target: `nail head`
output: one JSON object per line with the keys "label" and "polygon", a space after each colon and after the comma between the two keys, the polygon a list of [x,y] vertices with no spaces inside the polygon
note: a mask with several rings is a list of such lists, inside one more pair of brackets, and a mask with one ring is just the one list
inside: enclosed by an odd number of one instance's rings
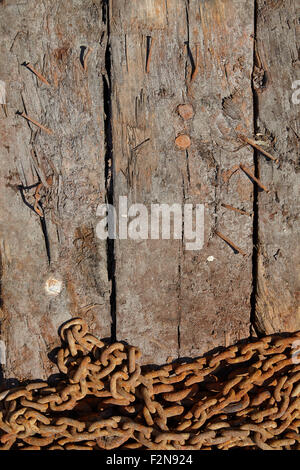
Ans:
{"label": "nail head", "polygon": [[177,111],[180,116],[185,120],[192,119],[194,115],[194,111],[192,105],[188,104],[182,104],[177,107]]}
{"label": "nail head", "polygon": [[181,149],[185,150],[186,149],[191,146],[191,141],[189,136],[185,134],[180,134],[182,135],[177,136],[175,140],[176,145]]}

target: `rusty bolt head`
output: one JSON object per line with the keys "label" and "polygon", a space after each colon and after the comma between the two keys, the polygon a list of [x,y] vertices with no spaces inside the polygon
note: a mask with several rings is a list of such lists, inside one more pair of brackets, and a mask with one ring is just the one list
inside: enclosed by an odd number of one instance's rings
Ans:
{"label": "rusty bolt head", "polygon": [[191,145],[191,141],[189,136],[185,134],[181,134],[176,137],[175,142],[178,148],[185,150],[186,149]]}
{"label": "rusty bolt head", "polygon": [[182,104],[177,107],[177,111],[180,116],[185,120],[192,119],[194,115],[194,111],[192,105],[188,104]]}

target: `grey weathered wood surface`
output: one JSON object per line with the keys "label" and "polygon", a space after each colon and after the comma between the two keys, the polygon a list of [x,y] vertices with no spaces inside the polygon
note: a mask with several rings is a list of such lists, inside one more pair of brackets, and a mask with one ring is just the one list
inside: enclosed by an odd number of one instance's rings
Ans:
{"label": "grey weathered wood surface", "polygon": [[[7,85],[7,118],[1,107],[1,204],[0,208],[2,281],[1,338],[7,346],[7,362],[4,371],[6,377],[46,377],[51,370],[47,354],[57,343],[57,329],[62,322],[79,314],[86,318],[92,328],[103,336],[110,336],[110,288],[107,276],[106,259],[106,247],[96,242],[93,232],[96,224],[95,210],[99,202],[105,198],[104,172],[104,133],[102,80],[106,35],[106,28],[102,21],[101,4],[87,0],[79,2],[41,1],[38,8],[35,0],[23,2],[5,1],[0,6],[1,38],[1,53],[0,62],[1,78]],[[45,206],[45,215],[50,243],[51,261],[49,266],[39,217],[22,202],[18,185],[31,185],[51,174],[54,182],[48,190],[48,202]],[[51,277],[64,281],[60,296],[52,297],[45,293],[45,281]],[[53,134],[49,135],[15,114],[23,111],[52,130]],[[21,63],[29,62],[47,78],[51,86],[44,85]],[[88,60],[88,71],[84,71],[80,61],[81,46],[94,48]],[[34,150],[36,158],[31,155]]]}
{"label": "grey weathered wood surface", "polygon": [[258,156],[258,170],[261,178],[270,189],[270,194],[259,193],[258,200],[258,268],[255,324],[260,331],[271,333],[275,331],[294,331],[300,329],[300,254],[299,235],[300,231],[299,216],[299,191],[300,187],[299,174],[299,138],[300,134],[299,123],[300,105],[293,103],[292,96],[295,90],[292,86],[293,82],[300,79],[300,59],[299,55],[300,27],[299,23],[300,3],[292,0],[273,2],[257,1],[257,89],[257,130],[270,145],[271,151],[280,160],[278,165],[266,160],[262,155]]}
{"label": "grey weathered wood surface", "polygon": [[[164,363],[168,357],[195,355],[248,336],[251,322],[262,332],[299,329],[299,242],[297,156],[299,133],[299,105],[291,104],[292,82],[299,78],[296,1],[228,0],[125,0],[41,1],[4,1],[0,2],[0,79],[7,84],[7,115],[1,106],[0,174],[1,338],[7,346],[7,363],[3,368],[5,377],[46,377],[52,370],[46,354],[57,344],[56,332],[59,325],[72,316],[85,316],[93,332],[101,337],[111,336],[141,346],[144,362]],[[97,204],[107,201],[118,205],[119,196],[128,196],[128,204],[187,203],[205,205],[205,242],[202,251],[185,250],[185,240],[117,240],[109,244],[96,238]],[[54,180],[50,187],[42,190],[51,254],[49,265],[39,217],[23,203],[18,186],[34,184],[39,179],[44,183],[50,174]],[[247,147],[238,150],[237,133],[253,136],[256,131],[274,140],[269,150],[281,158],[277,166]],[[233,171],[239,163],[244,163],[271,188],[271,193],[256,192],[250,179],[241,171]],[[47,296],[43,285],[51,276],[63,281],[62,292],[56,297]],[[23,111],[54,131],[50,136],[16,114]],[[235,252],[214,233],[217,229],[247,253],[245,257]],[[44,85],[21,63],[28,61],[47,78],[51,86]],[[192,143],[187,150],[178,149],[174,141],[179,134],[188,134]],[[193,118],[185,120],[178,114],[177,107],[185,102],[193,107]],[[222,204],[228,204],[251,213],[254,205],[255,219],[226,209]],[[91,47],[85,71],[81,60]]]}
{"label": "grey weathered wood surface", "polygon": [[[155,2],[124,2],[114,0],[111,10],[112,79],[113,87],[112,102],[113,150],[115,169],[114,184],[116,203],[119,195],[127,195],[129,204],[133,202],[144,202],[205,204],[205,244],[201,251],[185,250],[185,240],[143,241],[118,240],[116,246],[117,336],[140,345],[145,355],[144,361],[164,362],[168,356],[194,355],[249,335],[250,299],[252,283],[252,218],[224,209],[221,202],[252,211],[253,184],[243,174],[237,173],[227,182],[225,178],[227,171],[242,161],[251,166],[253,162],[251,153],[244,149],[236,153],[232,152],[237,146],[236,131],[253,134],[251,75],[253,50],[253,3],[236,1],[224,2],[185,2],[181,1]],[[237,254],[222,240],[214,235],[214,228],[224,233],[247,253],[247,257]],[[193,106],[194,116],[185,122],[177,113],[178,105],[187,103]],[[176,148],[175,139],[180,132],[190,136],[191,145],[186,151]],[[146,72],[147,52],[147,36],[153,41],[149,73]],[[198,44],[198,74],[191,80],[196,65],[196,48]],[[150,139],[135,151],[135,147],[146,139]],[[212,263],[206,260],[213,255]]]}

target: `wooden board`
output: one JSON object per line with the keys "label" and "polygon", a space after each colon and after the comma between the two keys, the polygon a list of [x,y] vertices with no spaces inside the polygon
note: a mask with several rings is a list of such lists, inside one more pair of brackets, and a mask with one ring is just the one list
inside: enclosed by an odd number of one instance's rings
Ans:
{"label": "wooden board", "polygon": [[258,170],[261,180],[271,189],[269,194],[262,192],[258,194],[258,261],[256,307],[255,323],[258,330],[268,333],[276,331],[294,331],[300,329],[300,258],[299,235],[300,228],[299,219],[299,138],[300,134],[299,123],[300,104],[295,102],[293,83],[300,78],[299,44],[299,2],[293,1],[266,2],[257,0],[257,56],[256,60],[257,124],[257,131],[261,140],[265,140],[270,151],[279,161],[278,165],[258,154]]}
{"label": "wooden board", "polygon": [[[35,0],[24,2],[5,1],[0,4],[1,51],[0,62],[1,80],[6,83],[7,111],[1,106],[0,184],[1,202],[0,208],[1,270],[1,340],[5,342],[7,362],[3,369],[6,378],[45,377],[52,371],[46,354],[57,344],[57,329],[62,322],[79,314],[87,319],[95,332],[101,336],[110,336],[110,286],[107,274],[106,247],[99,244],[95,236],[96,210],[98,203],[105,200],[105,176],[102,71],[104,74],[104,56],[106,44],[106,28],[102,21],[101,2],[83,1],[84,17],[77,2],[43,1],[38,9]],[[47,176],[52,176],[52,185],[40,192],[48,198],[43,198],[50,249],[51,260],[49,264],[39,215],[24,204],[18,185],[29,186],[40,180],[45,183]],[[63,282],[61,293],[56,296],[45,293],[45,282],[52,278]],[[54,132],[50,135],[16,115],[17,111],[24,112]],[[26,67],[21,64],[28,61],[47,78],[50,86],[42,82]],[[92,48],[85,71],[80,60],[82,47]],[[34,189],[23,192],[28,202],[34,203]]]}
{"label": "wooden board", "polygon": [[[249,336],[253,324],[258,334],[299,329],[299,178],[299,104],[293,104],[293,84],[299,77],[296,1],[230,0],[88,0],[69,2],[43,0],[39,9],[33,0],[18,3],[5,0],[0,3],[0,93],[6,87],[6,105],[1,105],[0,152],[0,230],[1,324],[0,339],[5,343],[7,360],[2,370],[6,378],[44,378],[53,371],[47,355],[57,343],[57,327],[72,316],[84,316],[95,335],[129,342],[141,347],[144,363],[164,363],[171,357],[194,356]],[[109,202],[118,210],[121,196],[127,196],[128,209],[133,203],[144,204],[150,217],[152,204],[178,204],[181,209],[187,204],[204,206],[204,244],[201,249],[187,250],[186,225],[182,220],[177,239],[131,239],[99,240],[96,234],[98,204]],[[278,165],[248,146],[240,147],[239,134],[257,139],[280,160]],[[261,191],[239,166],[241,162],[270,189],[269,193]],[[45,285],[51,278],[59,282],[50,287],[62,289],[58,296],[47,294]],[[17,114],[23,112],[53,132],[49,133]],[[24,62],[32,65],[50,84],[44,83]]]}
{"label": "wooden board", "polygon": [[[253,132],[251,77],[253,49],[253,28],[254,14],[252,2],[220,1],[189,2],[169,1],[125,2],[114,0],[111,5],[112,103],[113,157],[115,167],[114,182],[114,198],[117,205],[120,196],[127,196],[129,205],[133,203],[152,203],[205,204],[205,243],[203,249],[196,251],[187,251],[184,240],[115,240],[116,269],[117,337],[142,347],[145,361],[163,363],[170,356],[195,355],[212,348],[249,335],[250,299],[252,284],[252,218],[223,208],[220,204],[225,203],[252,212],[253,185],[242,172],[237,172],[228,179],[229,171],[241,162],[251,166],[253,162],[252,153],[244,149],[237,153],[232,152],[240,145],[236,138],[238,132],[249,133]],[[223,240],[214,235],[214,230],[219,230],[236,243],[247,255],[236,254]],[[184,151],[176,146],[175,139],[180,134],[188,135],[192,141],[190,147]],[[178,115],[178,105],[189,104],[193,107],[193,118],[186,120]]]}
{"label": "wooden board", "polygon": [[[227,1],[190,2],[188,14],[190,47],[195,57],[195,46],[199,43],[199,72],[190,87],[190,94],[187,98],[197,110],[190,128],[193,144],[189,153],[189,168],[190,178],[185,178],[187,200],[196,204],[199,200],[205,203],[206,215],[204,249],[198,252],[184,251],[182,261],[181,304],[181,355],[187,356],[203,353],[215,347],[230,344],[249,335],[252,285],[253,218],[221,206],[225,204],[252,214],[253,206],[253,184],[240,169],[231,175],[241,162],[252,169],[254,153],[244,148],[236,151],[240,146],[237,136],[241,133],[247,135],[253,132],[253,101],[251,83],[254,16],[253,2]],[[247,256],[236,252],[215,234],[215,230],[230,238]]]}

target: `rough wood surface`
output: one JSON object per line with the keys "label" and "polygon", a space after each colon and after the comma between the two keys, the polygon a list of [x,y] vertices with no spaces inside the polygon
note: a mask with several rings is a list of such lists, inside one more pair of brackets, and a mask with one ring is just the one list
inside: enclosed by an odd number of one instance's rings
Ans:
{"label": "rough wood surface", "polygon": [[[251,76],[253,51],[253,26],[254,14],[252,2],[228,1],[185,2],[180,0],[163,2],[126,2],[114,0],[111,7],[112,96],[113,157],[115,165],[114,194],[117,205],[119,196],[127,195],[129,204],[134,203],[205,204],[205,244],[201,251],[187,251],[184,240],[143,241],[117,240],[116,247],[117,337],[142,347],[145,361],[164,362],[168,356],[194,355],[237,339],[249,335],[250,299],[252,284],[252,218],[226,209],[220,203],[226,203],[251,212],[253,203],[253,185],[242,172],[237,172],[228,179],[229,171],[241,162],[252,166],[252,153],[244,149],[234,153],[239,144],[237,133],[253,133]],[[214,235],[214,230],[220,230],[247,253],[246,257],[236,253],[221,239]],[[193,109],[193,116],[187,120],[178,115],[178,105],[189,104]],[[186,150],[177,147],[174,140],[181,134],[188,135],[192,143]],[[147,51],[147,38],[151,38],[151,60],[149,65]]]}
{"label": "rough wood surface", "polygon": [[[106,247],[97,243],[94,235],[96,206],[105,196],[103,103],[101,74],[104,73],[105,27],[102,22],[101,3],[87,0],[79,2],[44,1],[37,3],[33,0],[24,2],[5,1],[0,4],[1,51],[0,63],[1,79],[6,83],[7,101],[7,118],[1,108],[1,186],[0,225],[2,280],[1,338],[7,347],[7,361],[4,371],[6,377],[46,377],[49,372],[47,354],[56,343],[57,329],[62,322],[79,314],[86,318],[93,329],[105,336],[110,336],[110,288],[107,276]],[[47,176],[52,176],[52,185],[42,189],[46,223],[50,244],[51,261],[49,265],[39,216],[23,203],[18,185],[30,186],[40,180],[45,183]],[[45,282],[50,278],[63,281],[62,290],[58,296],[46,295]],[[54,132],[49,135],[16,114],[17,111],[24,112]],[[50,87],[43,83],[26,67],[21,65],[24,61],[29,62],[48,79]],[[93,48],[88,60],[88,68],[85,72],[80,60],[82,47]],[[26,199],[32,203],[34,190],[24,192]]]}
{"label": "rough wood surface", "polygon": [[[45,377],[51,372],[46,354],[55,346],[57,326],[72,316],[84,316],[94,334],[125,341],[141,347],[145,363],[164,363],[168,357],[193,356],[248,336],[251,323],[263,333],[299,329],[299,180],[299,105],[291,104],[292,82],[299,79],[298,32],[299,26],[296,0],[78,0],[63,2],[56,0],[35,0],[3,0],[0,4],[0,80],[6,84],[7,104],[0,106],[0,263],[1,339],[7,347],[7,364],[2,368],[6,378]],[[133,203],[144,203],[150,211],[151,203],[205,204],[204,247],[197,251],[187,251],[183,224],[179,240],[99,240],[96,235],[98,203],[112,202],[118,210],[119,196],[128,196],[128,207]],[[279,165],[247,146],[240,148],[239,134],[265,142],[264,148],[279,159]],[[45,282],[53,278],[63,283],[60,294],[52,297],[45,292]],[[241,168],[241,163],[271,191],[261,191]],[[41,129],[17,113],[24,113],[45,127]],[[39,184],[29,190],[19,188]]]}
{"label": "rough wood surface", "polygon": [[299,2],[293,0],[272,2],[257,0],[257,45],[256,72],[257,112],[258,116],[257,132],[261,134],[259,138],[266,140],[272,154],[280,159],[278,165],[258,154],[258,169],[261,180],[271,189],[270,194],[258,193],[258,261],[255,323],[258,330],[267,333],[278,331],[294,331],[300,329],[300,256],[299,233],[300,229],[299,216],[299,167],[299,115],[300,105],[293,102],[292,97],[295,90],[291,86],[300,76],[299,43],[299,19],[300,7]]}
{"label": "rough wood surface", "polygon": [[[181,355],[200,354],[217,346],[224,345],[249,336],[252,281],[252,230],[253,218],[227,209],[222,204],[227,204],[251,213],[253,206],[253,184],[242,171],[238,170],[229,178],[230,171],[242,162],[251,168],[253,164],[253,154],[244,148],[234,151],[240,146],[236,135],[253,133],[253,108],[251,84],[254,14],[252,2],[230,1],[209,1],[203,2],[191,1],[189,5],[188,16],[189,20],[188,35],[191,50],[195,51],[195,44],[199,43],[199,71],[190,88],[190,99],[196,111],[190,130],[193,143],[188,156],[190,177],[185,177],[185,199],[196,204],[199,200],[205,204],[205,246],[200,252],[184,251],[182,256],[181,299],[181,322],[180,327]],[[215,235],[214,231],[221,232],[244,252],[246,256],[234,251],[225,241]],[[214,257],[214,261],[208,261],[210,256]]]}

